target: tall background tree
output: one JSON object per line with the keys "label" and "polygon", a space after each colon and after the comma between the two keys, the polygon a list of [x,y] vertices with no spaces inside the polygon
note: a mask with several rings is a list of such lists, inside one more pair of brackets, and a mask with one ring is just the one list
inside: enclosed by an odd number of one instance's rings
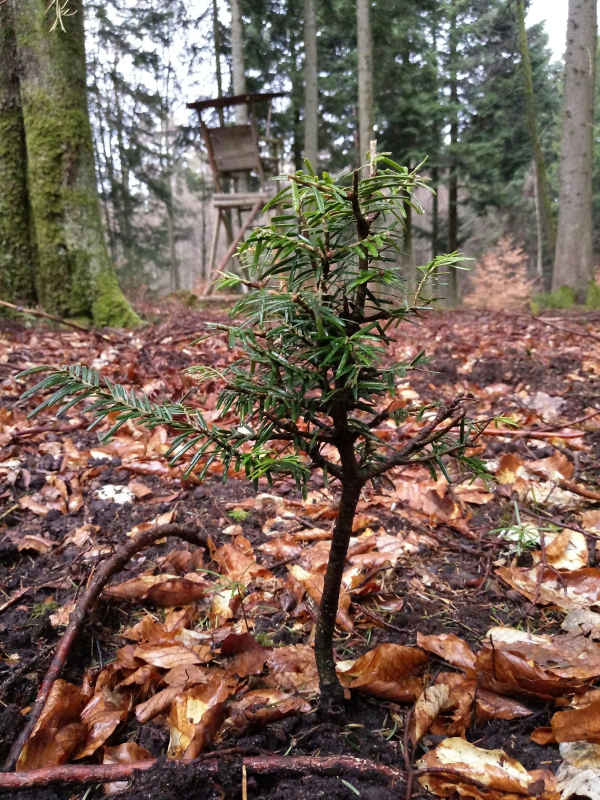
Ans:
{"label": "tall background tree", "polygon": [[369,146],[373,131],[373,50],[371,26],[370,0],[356,0],[356,12],[358,79],[358,149],[359,164],[363,161],[369,151]]}
{"label": "tall background tree", "polygon": [[[58,27],[51,31],[45,3],[38,0],[10,0],[16,45],[9,52],[16,60],[16,72],[25,141],[27,172],[27,202],[21,208],[30,209],[35,253],[33,281],[37,300],[48,311],[66,317],[88,316],[99,325],[129,325],[140,321],[120,291],[104,239],[97,191],[91,130],[88,115],[82,1],[76,0],[70,4],[70,13],[63,17],[64,32]],[[22,159],[23,153],[15,146],[10,157]],[[12,215],[13,224],[25,226],[26,220]],[[8,75],[15,74],[8,64]]]}
{"label": "tall background tree", "polygon": [[569,6],[563,101],[560,171],[560,193],[555,260],[552,286],[554,290],[564,286],[572,288],[579,300],[583,300],[588,286],[593,277],[592,206],[593,135],[597,32],[597,13],[596,0],[569,0]]}
{"label": "tall background tree", "polygon": [[0,4],[0,299],[26,304],[34,300],[34,284],[35,247],[33,241],[27,187],[25,134],[20,95],[16,42],[11,3]]}
{"label": "tall background tree", "polygon": [[304,76],[305,91],[304,102],[304,157],[310,162],[314,169],[318,170],[318,70],[317,31],[315,7],[315,0],[304,0],[304,49],[305,53]]}

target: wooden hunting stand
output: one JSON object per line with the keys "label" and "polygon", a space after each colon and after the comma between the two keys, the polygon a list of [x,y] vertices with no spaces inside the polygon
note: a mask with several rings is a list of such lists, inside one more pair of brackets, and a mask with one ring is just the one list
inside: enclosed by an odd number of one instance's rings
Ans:
{"label": "wooden hunting stand", "polygon": [[[265,204],[271,196],[267,189],[267,180],[279,171],[277,140],[270,138],[271,99],[281,97],[284,93],[264,93],[230,96],[188,103],[186,107],[196,109],[199,116],[200,127],[207,150],[215,188],[212,203],[218,213],[210,249],[208,282],[205,294],[211,294],[219,275],[227,266],[247,231],[254,222]],[[269,105],[267,116],[266,134],[261,147],[256,126],[255,104],[266,101]],[[225,125],[223,109],[246,104],[248,123]],[[228,249],[220,263],[215,263],[221,225],[226,233]],[[202,118],[202,112],[210,109],[218,110],[220,126],[210,128]]]}

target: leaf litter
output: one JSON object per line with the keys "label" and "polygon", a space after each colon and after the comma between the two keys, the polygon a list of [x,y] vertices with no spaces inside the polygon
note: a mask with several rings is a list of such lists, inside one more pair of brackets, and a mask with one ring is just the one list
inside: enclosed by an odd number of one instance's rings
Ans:
{"label": "leaf litter", "polygon": [[[404,355],[415,355],[425,335],[432,361],[398,390],[398,402],[407,408],[435,394],[470,393],[478,419],[501,415],[508,423],[482,430],[477,451],[496,478],[490,482],[434,479],[420,466],[398,468],[388,486],[373,487],[362,500],[344,576],[336,642],[338,673],[350,701],[342,720],[323,724],[314,714],[318,685],[312,640],[335,511],[335,493],[315,479],[305,502],[296,497],[290,484],[260,485],[257,493],[240,479],[222,485],[217,464],[201,486],[161,459],[168,445],[165,428],[149,434],[129,422],[110,443],[99,443],[82,416],[60,423],[48,415],[29,422],[17,400],[23,388],[13,375],[41,361],[94,361],[110,379],[146,390],[153,399],[169,399],[187,391],[204,414],[213,414],[219,379],[197,392],[182,368],[200,361],[219,369],[232,357],[222,336],[194,345],[180,331],[199,330],[220,312],[185,312],[102,348],[86,333],[29,330],[5,321],[0,331],[0,573],[0,755],[5,755],[46,671],[51,654],[93,569],[128,537],[170,520],[192,521],[205,532],[205,548],[165,541],[138,553],[107,586],[72,651],[18,764],[21,771],[61,764],[121,764],[167,758],[132,780],[105,784],[125,798],[176,797],[200,785],[206,797],[241,797],[241,764],[265,753],[275,758],[270,774],[248,766],[249,796],[303,798],[323,791],[336,796],[397,797],[411,781],[413,798],[427,794],[484,798],[598,796],[600,721],[600,571],[597,561],[600,424],[596,407],[599,354],[596,341],[546,328],[530,317],[474,312],[436,314],[392,346]],[[301,781],[286,772],[286,759],[359,756],[374,766],[367,774],[340,759],[335,775],[309,768]],[[376,435],[393,445],[422,424],[409,414],[404,427],[384,423]],[[199,779],[199,755],[223,752],[217,777]],[[71,797],[50,786],[26,797]],[[399,784],[376,771],[396,768]],[[577,322],[583,331],[595,321],[583,315]]]}

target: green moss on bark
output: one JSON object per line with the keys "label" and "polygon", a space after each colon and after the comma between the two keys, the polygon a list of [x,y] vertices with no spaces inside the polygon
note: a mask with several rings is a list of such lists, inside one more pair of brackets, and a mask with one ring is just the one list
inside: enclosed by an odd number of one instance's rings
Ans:
{"label": "green moss on bark", "polygon": [[34,299],[33,282],[35,252],[32,244],[26,180],[26,162],[24,128],[20,102],[18,79],[16,69],[16,45],[10,3],[0,4],[0,228],[0,297],[8,301],[26,304]]}
{"label": "green moss on bark", "polygon": [[142,324],[142,320],[133,310],[119,287],[114,271],[110,270],[99,275],[97,279],[95,299],[92,305],[92,315],[94,323],[99,326],[122,327],[137,327]]}
{"label": "green moss on bark", "polygon": [[[92,140],[86,97],[82,0],[72,0],[70,6],[75,13],[66,19],[67,32],[48,30],[45,0],[19,0],[16,16],[17,43],[22,69],[20,81],[28,160],[28,182],[39,256],[36,284],[38,299],[47,310],[62,316],[88,316],[97,324],[140,324],[139,319],[119,289],[103,236],[95,173]],[[108,307],[110,299],[116,304],[112,311]]]}

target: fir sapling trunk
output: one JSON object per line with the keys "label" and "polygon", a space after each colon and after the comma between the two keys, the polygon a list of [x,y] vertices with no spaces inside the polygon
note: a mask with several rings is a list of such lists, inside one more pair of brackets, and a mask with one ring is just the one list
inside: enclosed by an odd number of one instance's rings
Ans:
{"label": "fir sapling trunk", "polygon": [[323,708],[343,699],[343,691],[336,674],[332,643],[339,601],[341,582],[356,510],[363,484],[355,478],[343,482],[341,498],[339,503],[337,520],[334,528],[316,630],[315,645],[315,656],[319,677],[321,696],[320,703]]}

